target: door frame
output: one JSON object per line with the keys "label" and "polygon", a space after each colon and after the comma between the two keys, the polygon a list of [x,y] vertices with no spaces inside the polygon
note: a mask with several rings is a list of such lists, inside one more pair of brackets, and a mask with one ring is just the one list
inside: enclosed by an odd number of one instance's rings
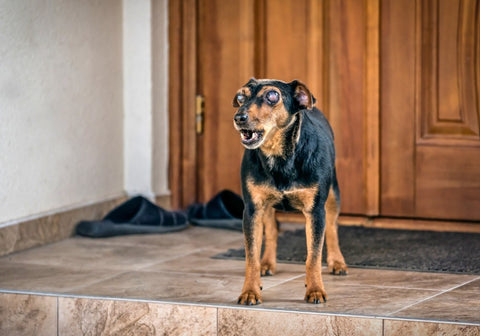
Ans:
{"label": "door frame", "polygon": [[183,208],[197,201],[197,141],[195,131],[195,98],[197,90],[197,30],[197,0],[169,0],[168,8],[169,22],[169,122],[169,187],[171,194],[171,203],[173,209]]}

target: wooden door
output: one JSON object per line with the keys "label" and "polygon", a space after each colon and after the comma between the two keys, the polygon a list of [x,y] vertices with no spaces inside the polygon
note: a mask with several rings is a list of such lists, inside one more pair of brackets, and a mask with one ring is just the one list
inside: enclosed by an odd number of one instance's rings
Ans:
{"label": "wooden door", "polygon": [[207,201],[216,193],[223,189],[229,189],[240,194],[240,166],[243,150],[238,132],[233,128],[233,118],[234,110],[232,104],[233,98],[238,88],[248,81],[254,74],[254,0],[235,1],[213,0],[198,0],[198,61],[197,65],[198,83],[197,92],[204,97],[204,110],[203,133],[197,137],[198,145],[198,187],[197,196],[200,201]]}
{"label": "wooden door", "polygon": [[[370,73],[365,58],[367,46],[368,27],[366,17],[367,8],[379,1],[366,1],[323,2],[315,0],[270,0],[244,1],[198,0],[198,92],[205,97],[204,133],[198,139],[198,198],[203,202],[225,187],[240,193],[239,167],[243,151],[237,133],[233,130],[232,119],[234,110],[231,106],[232,97],[236,90],[253,76],[259,78],[272,78],[288,81],[299,79],[307,84],[317,99],[317,105],[331,120],[335,131],[338,157],[338,173],[343,194],[342,199],[342,208],[345,213],[362,214],[378,214],[378,154],[374,153],[378,142],[372,135],[378,134],[378,124],[372,123],[366,127],[362,127],[369,113],[378,113],[378,109],[370,102],[368,93],[376,86],[366,79]],[[367,166],[364,155],[367,151],[373,163]]]}
{"label": "wooden door", "polygon": [[[337,168],[342,195],[342,214],[362,216],[467,220],[480,220],[480,144],[479,129],[480,47],[479,0],[324,0],[171,0],[170,104],[171,108],[171,186],[174,206],[183,207],[194,201],[208,201],[216,192],[226,188],[240,193],[239,170],[243,149],[232,125],[233,110],[231,103],[234,92],[251,77],[289,80],[300,79],[308,85],[317,99],[317,105],[328,117],[334,130],[337,155]],[[195,135],[195,93],[205,97],[204,129],[202,135]]]}
{"label": "wooden door", "polygon": [[381,215],[392,216],[440,219],[480,220],[480,129],[479,125],[480,105],[480,38],[479,1],[435,0],[409,1],[387,0],[382,2],[381,79]]}

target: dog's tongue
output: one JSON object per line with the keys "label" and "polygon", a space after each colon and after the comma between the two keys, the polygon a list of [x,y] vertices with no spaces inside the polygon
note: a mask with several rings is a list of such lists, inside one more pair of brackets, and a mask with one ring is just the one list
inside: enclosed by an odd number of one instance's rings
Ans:
{"label": "dog's tongue", "polygon": [[242,141],[246,142],[250,142],[256,140],[258,137],[258,133],[254,131],[246,130],[242,130],[241,133],[241,137]]}

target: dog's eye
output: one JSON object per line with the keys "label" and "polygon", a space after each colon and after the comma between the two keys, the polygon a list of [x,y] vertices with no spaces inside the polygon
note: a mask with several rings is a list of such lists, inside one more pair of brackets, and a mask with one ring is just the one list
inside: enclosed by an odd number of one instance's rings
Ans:
{"label": "dog's eye", "polygon": [[268,103],[272,105],[277,103],[279,100],[279,94],[277,91],[273,90],[267,92],[265,96]]}
{"label": "dog's eye", "polygon": [[240,105],[244,104],[246,100],[246,96],[243,94],[237,94],[236,99],[239,105]]}

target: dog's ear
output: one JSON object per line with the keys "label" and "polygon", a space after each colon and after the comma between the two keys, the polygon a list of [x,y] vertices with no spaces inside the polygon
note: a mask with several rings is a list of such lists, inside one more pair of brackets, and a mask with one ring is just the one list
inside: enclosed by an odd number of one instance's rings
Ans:
{"label": "dog's ear", "polygon": [[316,102],[316,100],[309,90],[305,84],[299,81],[295,80],[290,83],[293,93],[293,95],[295,102],[300,109],[312,109],[314,105]]}

